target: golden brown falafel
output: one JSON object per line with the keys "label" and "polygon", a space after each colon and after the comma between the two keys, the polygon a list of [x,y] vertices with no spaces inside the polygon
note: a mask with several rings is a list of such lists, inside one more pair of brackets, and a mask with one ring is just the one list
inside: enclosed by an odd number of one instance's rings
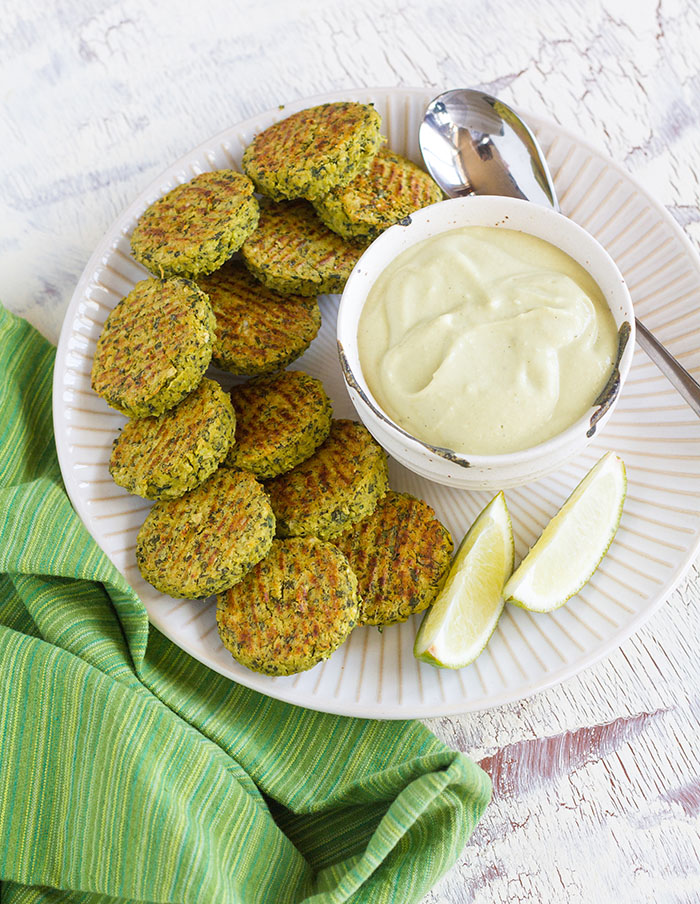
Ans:
{"label": "golden brown falafel", "polygon": [[275,531],[275,519],[263,487],[248,472],[219,469],[204,484],[176,499],[157,502],[151,510],[140,530],[137,539],[136,560],[142,576],[158,590],[171,596],[191,599],[204,598],[233,586],[269,551]]}
{"label": "golden brown falafel", "polygon": [[121,300],[107,318],[98,341],[92,368],[92,387],[109,405],[130,417],[157,416],[177,404],[197,386],[211,359],[215,327],[215,319],[207,297],[193,282],[182,278],[164,279],[151,278],[139,282],[126,297]]}
{"label": "golden brown falafel", "polygon": [[238,416],[237,439],[226,460],[227,465],[249,470],[261,479],[268,479],[288,471],[309,457],[329,434],[332,418],[332,408],[321,381],[300,371],[285,371],[275,376],[253,380],[231,389],[231,399]]}
{"label": "golden brown falafel", "polygon": [[195,277],[215,271],[237,251],[256,227],[258,219],[258,203],[253,195],[254,186],[248,177],[233,170],[224,170],[201,173],[188,182],[177,186],[146,209],[139,219],[131,237],[131,246],[134,257],[156,275]]}
{"label": "golden brown falafel", "polygon": [[367,167],[383,141],[380,132],[381,118],[372,106],[352,102],[326,103],[295,113],[259,133],[243,154],[243,168],[261,193],[275,200],[301,198],[314,199],[328,192],[333,186],[346,184]]}
{"label": "golden brown falafel", "polygon": [[268,287],[283,294],[309,296],[325,293],[337,293],[341,292],[355,264],[362,254],[363,248],[345,241],[321,223],[310,204],[304,200],[276,204],[270,201],[261,203],[261,213],[258,228],[246,241],[241,250],[244,263],[257,279]]}
{"label": "golden brown falafel", "polygon": [[316,299],[292,295],[284,296],[260,283],[240,261],[230,261],[214,273],[198,279],[199,286],[208,295],[216,320],[216,336],[214,340],[212,359],[217,366],[234,374],[253,375],[273,373],[282,369],[302,354],[317,334],[321,324],[321,315]]}
{"label": "golden brown falafel", "polygon": [[339,419],[332,422],[329,436],[313,455],[293,469],[270,481],[266,485],[276,517],[279,536],[317,536],[323,539],[331,539],[351,524],[371,513],[389,485],[386,454],[363,425],[349,420]]}
{"label": "golden brown falafel", "polygon": [[314,538],[293,538],[283,541],[275,540],[270,551],[240,582],[217,598],[217,624],[222,642],[236,660],[249,669],[271,675],[288,675],[309,669],[332,654],[344,641],[356,624],[358,612],[357,581],[346,559],[335,546]]}
{"label": "golden brown falafel", "polygon": [[381,149],[374,158],[368,170],[360,174],[348,185],[332,189],[329,193],[313,202],[314,209],[323,223],[346,240],[370,242],[386,229],[421,208],[439,201],[443,198],[441,190],[429,175],[409,160],[386,149]]}
{"label": "golden brown falafel", "polygon": [[195,390],[176,406],[157,417],[140,418],[128,422],[114,442],[109,465],[110,474],[118,485],[137,495],[152,499],[174,499],[199,485],[213,473],[225,457],[234,440],[235,418],[230,398],[218,384],[204,377]]}
{"label": "golden brown falafel", "polygon": [[389,490],[382,498],[373,512],[333,539],[334,544],[344,553],[357,577],[359,591],[362,601],[361,624],[382,625],[405,621],[414,613],[422,611],[432,604],[442,585],[450,564],[453,546],[450,534],[437,518],[433,509],[424,502],[409,495]]}

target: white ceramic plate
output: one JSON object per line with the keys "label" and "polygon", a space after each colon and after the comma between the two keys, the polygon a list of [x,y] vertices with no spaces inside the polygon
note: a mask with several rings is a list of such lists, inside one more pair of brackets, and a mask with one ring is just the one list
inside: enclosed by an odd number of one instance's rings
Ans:
{"label": "white ceramic plate", "polygon": [[[616,648],[660,606],[684,574],[700,546],[700,422],[641,351],[637,351],[622,397],[609,424],[579,458],[549,477],[506,493],[516,536],[516,554],[521,557],[581,477],[606,450],[615,449],[627,463],[629,490],[621,527],[607,557],[586,588],[557,613],[539,616],[508,606],[487,649],[473,666],[455,673],[415,662],[412,647],[420,616],[399,627],[357,629],[331,659],[298,676],[270,679],[235,664],[218,639],[213,602],[182,601],[161,595],[141,579],[133,558],[137,533],[150,505],[113,484],[107,468],[112,441],[124,420],[91,391],[89,374],[97,338],[108,313],[146,272],[130,258],[128,236],[144,208],[175,185],[206,169],[239,166],[243,149],[258,131],[290,113],[319,102],[348,99],[374,103],[382,116],[389,147],[418,161],[417,128],[434,89],[357,89],[309,99],[258,116],[223,132],[175,163],[134,202],[103,238],[86,268],[68,308],[59,343],[54,379],[54,422],[60,464],[69,496],[88,529],[145,602],[152,623],[192,656],[239,683],[301,706],[349,715],[382,718],[424,717],[483,709],[522,698],[575,674]],[[700,261],[681,229],[623,170],[593,148],[554,125],[528,116],[547,156],[564,212],[590,231],[609,250],[627,280],[638,315],[689,369],[700,370],[700,321],[695,310],[700,296]],[[454,490],[425,481],[391,461],[391,486],[427,499],[458,541],[491,494]],[[322,297],[323,326],[318,337],[294,366],[322,378],[338,417],[355,416],[340,375],[335,344],[336,296]]]}

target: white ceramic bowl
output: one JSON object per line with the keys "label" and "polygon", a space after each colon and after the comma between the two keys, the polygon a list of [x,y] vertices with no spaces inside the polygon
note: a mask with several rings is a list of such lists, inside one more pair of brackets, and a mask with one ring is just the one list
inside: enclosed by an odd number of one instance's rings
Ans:
{"label": "white ceramic bowl", "polygon": [[[443,484],[466,489],[501,489],[519,485],[541,477],[558,467],[585,447],[595,433],[601,430],[612,413],[629,370],[634,350],[635,326],[631,298],[623,277],[611,257],[593,237],[571,220],[553,210],[521,200],[497,196],[481,196],[451,199],[420,210],[401,224],[393,226],[372,243],[355,266],[343,293],[338,314],[337,339],[342,371],[353,403],[362,421],[382,446],[399,462],[419,475]],[[592,408],[572,425],[551,439],[518,452],[494,455],[472,455],[434,446],[415,438],[386,415],[368,388],[359,359],[357,337],[359,318],[371,287],[390,262],[411,246],[440,233],[464,226],[491,226],[518,230],[546,240],[568,254],[592,276],[602,291],[618,328],[619,343],[617,364],[610,381]]]}

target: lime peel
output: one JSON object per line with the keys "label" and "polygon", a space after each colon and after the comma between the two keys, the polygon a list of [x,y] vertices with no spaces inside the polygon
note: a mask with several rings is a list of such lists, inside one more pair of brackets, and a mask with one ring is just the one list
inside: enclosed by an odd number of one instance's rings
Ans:
{"label": "lime peel", "polygon": [[454,669],[461,668],[473,662],[486,646],[495,628],[503,608],[503,586],[513,570],[514,550],[512,527],[503,492],[499,492],[481,512],[465,536],[456,554],[446,580],[431,609],[426,613],[415,640],[414,654],[418,659],[440,667]]}
{"label": "lime peel", "polygon": [[626,475],[624,463],[614,452],[607,452],[577,486],[556,515],[552,518],[504,588],[504,596],[507,601],[529,611],[548,612],[560,607],[579,591],[590,579],[610,547],[620,523],[626,492]]}

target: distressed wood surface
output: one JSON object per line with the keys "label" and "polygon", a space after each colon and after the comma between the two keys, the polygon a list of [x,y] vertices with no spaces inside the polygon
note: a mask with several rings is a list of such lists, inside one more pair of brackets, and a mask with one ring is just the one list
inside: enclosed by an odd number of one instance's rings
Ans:
{"label": "distressed wood surface", "polygon": [[[357,0],[351,3],[217,0],[194,6],[182,0],[70,0],[55,7],[46,0],[28,0],[23,4],[4,3],[0,20],[0,161],[0,297],[55,342],[72,290],[97,240],[131,199],[170,162],[223,127],[276,104],[324,91],[362,85],[480,86],[525,109],[550,117],[598,145],[644,182],[696,242],[700,242],[700,5],[679,0],[618,0],[572,4],[549,0],[435,1]],[[700,577],[695,567],[662,609],[616,653],[579,676],[523,702],[477,714],[433,720],[427,723],[443,740],[477,758],[494,778],[495,800],[457,864],[425,900],[431,904],[514,902],[664,902],[682,904],[700,901],[700,660],[698,656]]]}

